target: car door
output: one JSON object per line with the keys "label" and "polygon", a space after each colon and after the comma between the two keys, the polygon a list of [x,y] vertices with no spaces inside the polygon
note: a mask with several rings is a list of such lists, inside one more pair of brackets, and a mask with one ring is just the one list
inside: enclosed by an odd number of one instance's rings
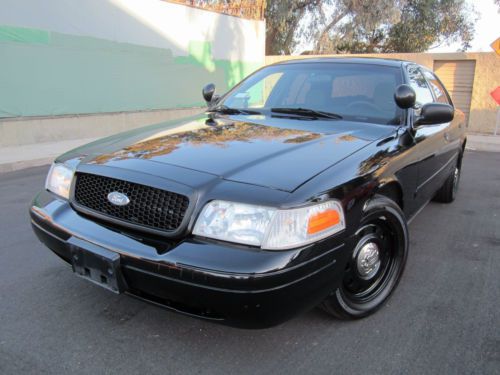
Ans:
{"label": "car door", "polygon": [[[444,123],[442,124],[420,126],[413,126],[413,136],[415,141],[414,150],[416,156],[417,170],[417,184],[415,194],[415,202],[417,206],[421,206],[431,199],[435,193],[444,182],[445,178],[444,171],[447,160],[446,150],[447,140],[450,124]],[[422,69],[417,65],[407,65],[407,73],[409,83],[416,92],[416,105],[414,111],[413,122],[417,118],[423,105],[434,102],[436,99],[428,82],[425,77]]]}
{"label": "car door", "polygon": [[[465,118],[459,111],[455,111],[455,116],[451,123],[449,123],[444,132],[444,147],[441,154],[443,159],[442,163],[445,167],[443,170],[443,175],[445,179],[452,172],[455,167],[458,156],[458,153],[461,149],[461,137],[465,128]],[[434,102],[439,103],[448,104],[454,107],[453,103],[447,91],[442,83],[433,72],[424,68],[422,70],[424,75],[432,90],[434,98]]]}

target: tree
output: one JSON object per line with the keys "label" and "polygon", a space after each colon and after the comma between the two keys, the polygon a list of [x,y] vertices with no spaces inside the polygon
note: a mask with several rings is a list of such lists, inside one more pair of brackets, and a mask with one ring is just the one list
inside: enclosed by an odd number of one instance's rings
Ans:
{"label": "tree", "polygon": [[386,26],[394,23],[398,21],[400,16],[400,0],[343,0],[337,2],[334,12],[316,40],[315,53],[327,53],[347,51],[348,53],[352,49],[366,49],[362,52],[374,52],[373,49],[386,34]]}
{"label": "tree", "polygon": [[474,29],[474,14],[464,0],[332,0],[318,1],[296,0],[291,1],[269,0],[266,15],[268,30],[266,37],[266,54],[289,54],[293,52],[299,41],[312,41],[314,46],[311,52],[316,54],[337,53],[415,52],[421,52],[438,45],[445,43],[460,42],[464,50],[470,47]]}
{"label": "tree", "polygon": [[385,52],[423,52],[434,46],[435,47],[445,43],[460,42],[464,51],[470,48],[470,43],[473,39],[474,27],[474,22],[471,18],[470,13],[464,0],[409,0],[402,10],[402,14],[400,22],[392,26],[388,34],[386,42],[382,49]]}
{"label": "tree", "polygon": [[274,0],[267,3],[265,14],[266,22],[266,55],[273,55],[291,54],[298,41],[297,31],[299,27],[299,24],[306,14],[308,12],[315,14],[317,9],[321,8],[322,0],[295,0],[291,1],[283,0]]}

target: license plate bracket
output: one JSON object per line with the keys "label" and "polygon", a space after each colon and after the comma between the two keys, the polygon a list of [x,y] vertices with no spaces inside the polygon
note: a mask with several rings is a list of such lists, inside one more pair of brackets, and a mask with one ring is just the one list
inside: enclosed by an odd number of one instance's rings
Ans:
{"label": "license plate bracket", "polygon": [[126,289],[126,283],[123,277],[120,266],[120,254],[90,243],[84,243],[80,240],[74,240],[70,247],[71,251],[72,267],[76,275],[113,292],[117,294],[123,293]]}

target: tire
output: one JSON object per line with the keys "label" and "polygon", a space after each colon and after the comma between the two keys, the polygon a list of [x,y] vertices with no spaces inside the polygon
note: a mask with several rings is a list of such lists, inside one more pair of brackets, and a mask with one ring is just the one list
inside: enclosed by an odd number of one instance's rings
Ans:
{"label": "tire", "polygon": [[455,168],[447,178],[445,182],[442,187],[438,190],[433,198],[434,201],[444,203],[450,203],[455,200],[459,185],[461,173],[461,156],[456,164]]}
{"label": "tire", "polygon": [[404,269],[408,255],[409,239],[407,224],[403,212],[395,202],[383,196],[375,196],[366,206],[359,228],[356,233],[357,243],[346,265],[340,286],[327,297],[320,305],[322,309],[332,316],[340,319],[347,320],[363,318],[377,311],[390,296],[398,284]]}

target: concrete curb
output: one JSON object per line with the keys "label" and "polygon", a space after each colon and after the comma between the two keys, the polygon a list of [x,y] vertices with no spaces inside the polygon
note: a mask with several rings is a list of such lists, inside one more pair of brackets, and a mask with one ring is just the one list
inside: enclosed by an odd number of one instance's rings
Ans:
{"label": "concrete curb", "polygon": [[95,140],[95,138],[83,138],[85,139],[68,140],[57,142],[49,142],[27,145],[7,147],[0,148],[0,173],[10,172],[37,166],[50,164],[56,157],[67,151],[91,142]]}
{"label": "concrete curb", "polygon": [[55,159],[52,157],[43,158],[31,160],[26,160],[14,162],[0,164],[0,174],[3,173],[12,172],[33,167],[41,166],[50,164]]}
{"label": "concrete curb", "polygon": [[500,152],[500,136],[489,135],[475,134],[469,134],[467,137],[467,143],[466,148],[467,150],[476,151]]}

